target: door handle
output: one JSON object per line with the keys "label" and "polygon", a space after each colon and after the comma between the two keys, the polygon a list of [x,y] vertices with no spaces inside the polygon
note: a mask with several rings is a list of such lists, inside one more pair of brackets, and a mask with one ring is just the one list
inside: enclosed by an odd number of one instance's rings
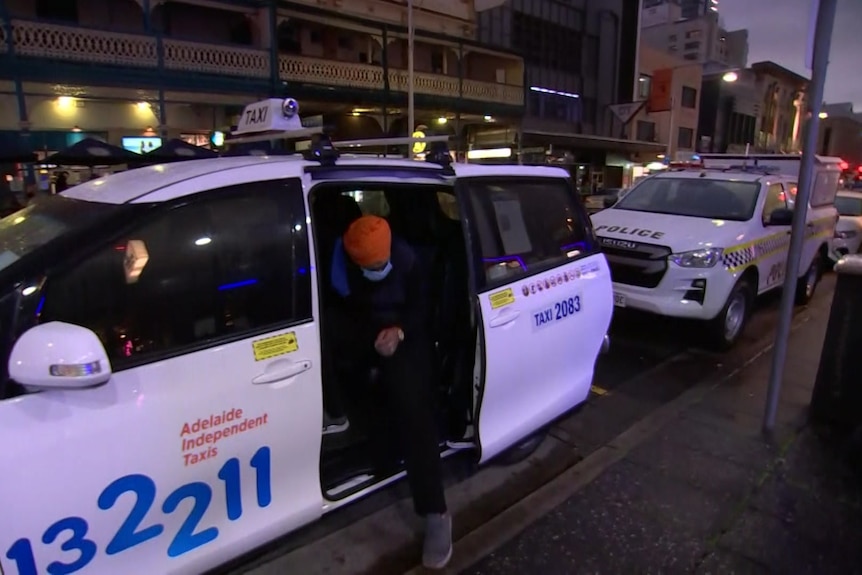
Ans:
{"label": "door handle", "polygon": [[302,360],[297,362],[287,361],[278,361],[274,362],[268,366],[265,372],[259,375],[252,380],[252,384],[271,384],[291,378],[311,369],[311,360]]}
{"label": "door handle", "polygon": [[491,319],[489,322],[489,326],[492,328],[500,327],[511,323],[515,321],[520,315],[520,311],[510,311],[506,312],[503,312],[496,317]]}

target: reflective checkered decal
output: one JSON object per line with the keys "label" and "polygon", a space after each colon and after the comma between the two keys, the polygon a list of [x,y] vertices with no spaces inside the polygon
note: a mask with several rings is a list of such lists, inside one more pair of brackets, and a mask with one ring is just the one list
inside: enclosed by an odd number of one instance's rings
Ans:
{"label": "reflective checkered decal", "polygon": [[[780,251],[785,251],[789,248],[790,240],[790,234],[784,231],[755,240],[725,249],[722,256],[722,263],[729,272],[734,273],[756,263],[762,259]],[[835,217],[825,217],[810,222],[811,226],[806,229],[806,240],[818,237],[830,237],[834,233]]]}

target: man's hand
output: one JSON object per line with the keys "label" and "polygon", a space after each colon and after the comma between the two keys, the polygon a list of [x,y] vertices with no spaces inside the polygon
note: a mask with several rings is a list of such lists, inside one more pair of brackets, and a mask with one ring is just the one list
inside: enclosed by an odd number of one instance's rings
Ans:
{"label": "man's hand", "polygon": [[382,357],[391,357],[395,352],[399,344],[403,338],[401,329],[397,327],[391,327],[383,330],[379,333],[375,343],[375,349]]}

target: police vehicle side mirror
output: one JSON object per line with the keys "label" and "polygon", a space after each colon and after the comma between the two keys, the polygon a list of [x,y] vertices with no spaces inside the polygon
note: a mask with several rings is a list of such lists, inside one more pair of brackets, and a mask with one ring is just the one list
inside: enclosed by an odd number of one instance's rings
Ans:
{"label": "police vehicle side mirror", "polygon": [[8,366],[9,375],[12,380],[28,388],[41,389],[76,389],[92,387],[106,383],[110,378],[112,373],[109,359],[103,345],[94,332],[84,327],[61,322],[50,322],[33,327],[26,331],[16,342],[11,353]]}
{"label": "police vehicle side mirror", "polygon": [[792,225],[793,215],[793,211],[785,208],[777,208],[770,215],[767,225],[772,226],[779,226]]}
{"label": "police vehicle side mirror", "polygon": [[605,196],[603,199],[603,207],[605,208],[609,208],[616,204],[619,198],[615,195],[611,195],[609,196]]}

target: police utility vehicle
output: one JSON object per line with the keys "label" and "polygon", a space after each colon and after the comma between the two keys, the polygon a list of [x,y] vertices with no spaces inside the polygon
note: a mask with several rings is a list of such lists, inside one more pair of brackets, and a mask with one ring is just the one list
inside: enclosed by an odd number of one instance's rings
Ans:
{"label": "police utility vehicle", "polygon": [[[741,335],[756,296],[783,285],[801,157],[784,155],[737,156],[703,154],[701,168],[672,170],[643,179],[612,207],[592,216],[593,224],[612,271],[615,305],[668,316],[706,321],[712,341],[721,349],[733,345]],[[828,255],[838,215],[834,204],[840,173],[840,158],[817,157],[796,296],[798,303],[805,303],[812,297]]]}
{"label": "police utility vehicle", "polygon": [[[4,372],[0,384],[0,510],[0,572],[21,575],[202,573],[366,495],[404,475],[398,460],[381,466],[378,447],[387,441],[364,430],[361,421],[387,417],[371,401],[347,407],[352,425],[343,433],[323,435],[322,327],[327,321],[329,273],[337,240],[352,220],[367,212],[387,218],[394,233],[412,245],[422,263],[433,306],[427,310],[436,343],[436,375],[441,401],[442,457],[471,448],[481,464],[529,443],[554,420],[587,399],[597,356],[605,347],[613,308],[610,270],[565,171],[548,167],[454,165],[447,150],[428,150],[431,161],[341,156],[326,138],[315,137],[303,155],[221,157],[140,168],[91,181],[39,201],[0,221],[0,319]],[[236,134],[256,141],[303,132],[295,101],[267,100],[247,107]],[[355,389],[362,390],[367,374],[356,373]]]}

